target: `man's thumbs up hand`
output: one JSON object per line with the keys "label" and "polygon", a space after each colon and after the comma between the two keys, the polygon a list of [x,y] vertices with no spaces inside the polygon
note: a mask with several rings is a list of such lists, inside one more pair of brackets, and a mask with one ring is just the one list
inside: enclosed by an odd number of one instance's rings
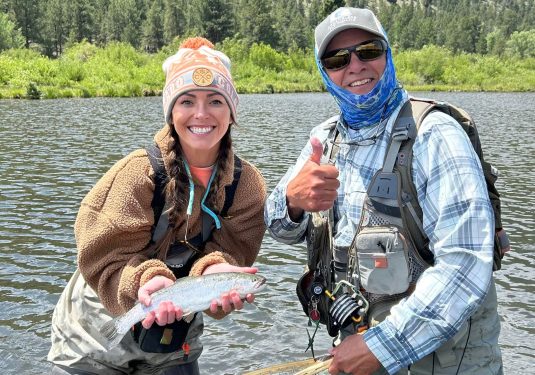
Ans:
{"label": "man's thumbs up hand", "polygon": [[310,138],[310,143],[312,147],[312,154],[310,158],[310,161],[314,162],[315,164],[320,165],[321,158],[323,154],[323,146],[321,142],[318,138],[314,137]]}
{"label": "man's thumbs up hand", "polygon": [[338,174],[338,169],[333,165],[328,164],[320,165],[321,158],[323,153],[323,147],[319,139],[312,137],[310,141],[312,148],[312,153],[309,160],[304,164],[301,170],[288,184],[286,193],[289,215],[292,220],[298,220],[302,215],[304,211],[315,212],[326,210],[332,207],[337,196],[337,188],[339,187]]}

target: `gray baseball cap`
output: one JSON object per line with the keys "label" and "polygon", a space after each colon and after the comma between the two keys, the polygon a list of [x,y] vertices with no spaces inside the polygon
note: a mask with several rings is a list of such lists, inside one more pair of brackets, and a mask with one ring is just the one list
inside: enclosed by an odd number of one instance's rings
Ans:
{"label": "gray baseball cap", "polygon": [[320,58],[323,54],[327,46],[333,37],[340,32],[347,29],[355,28],[364,30],[379,37],[388,43],[386,35],[379,21],[376,17],[373,12],[367,9],[363,9],[348,7],[342,7],[337,9],[324,19],[315,29],[315,45]]}

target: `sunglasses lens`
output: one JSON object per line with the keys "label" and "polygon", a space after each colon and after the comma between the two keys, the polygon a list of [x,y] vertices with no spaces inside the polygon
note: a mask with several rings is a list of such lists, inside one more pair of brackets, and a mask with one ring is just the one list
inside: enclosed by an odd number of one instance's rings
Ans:
{"label": "sunglasses lens", "polygon": [[368,61],[376,59],[383,55],[385,49],[382,44],[378,41],[371,41],[371,42],[359,46],[355,51],[358,57],[362,61]]}
{"label": "sunglasses lens", "polygon": [[333,70],[340,69],[348,65],[350,61],[351,56],[349,50],[339,50],[335,55],[322,58],[322,64],[326,69]]}

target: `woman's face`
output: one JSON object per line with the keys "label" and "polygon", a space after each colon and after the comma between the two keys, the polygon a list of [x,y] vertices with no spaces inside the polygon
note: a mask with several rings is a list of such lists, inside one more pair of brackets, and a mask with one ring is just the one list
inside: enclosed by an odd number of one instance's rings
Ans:
{"label": "woman's face", "polygon": [[231,123],[231,112],[224,97],[217,92],[211,91],[194,90],[186,93],[178,97],[172,109],[172,118],[175,129],[178,135],[181,147],[189,164],[198,167],[208,167],[215,163],[217,159],[221,140],[228,130]]}
{"label": "woman's face", "polygon": [[[376,85],[384,72],[386,65],[386,53],[374,60],[368,61],[362,61],[353,53],[351,53],[351,59],[349,65],[339,70],[333,70],[325,69],[333,83],[355,94],[360,95],[369,93]],[[361,29],[347,29],[334,36],[326,48],[325,53],[338,49],[352,46],[373,39],[378,39],[378,37]]]}

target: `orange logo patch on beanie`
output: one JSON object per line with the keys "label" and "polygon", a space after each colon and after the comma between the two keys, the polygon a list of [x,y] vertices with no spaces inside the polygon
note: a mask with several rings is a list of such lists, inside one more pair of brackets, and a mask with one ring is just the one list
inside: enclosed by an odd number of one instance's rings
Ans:
{"label": "orange logo patch on beanie", "polygon": [[211,85],[214,79],[214,75],[213,74],[209,69],[205,68],[199,68],[195,69],[192,75],[192,80],[197,86],[204,87]]}

